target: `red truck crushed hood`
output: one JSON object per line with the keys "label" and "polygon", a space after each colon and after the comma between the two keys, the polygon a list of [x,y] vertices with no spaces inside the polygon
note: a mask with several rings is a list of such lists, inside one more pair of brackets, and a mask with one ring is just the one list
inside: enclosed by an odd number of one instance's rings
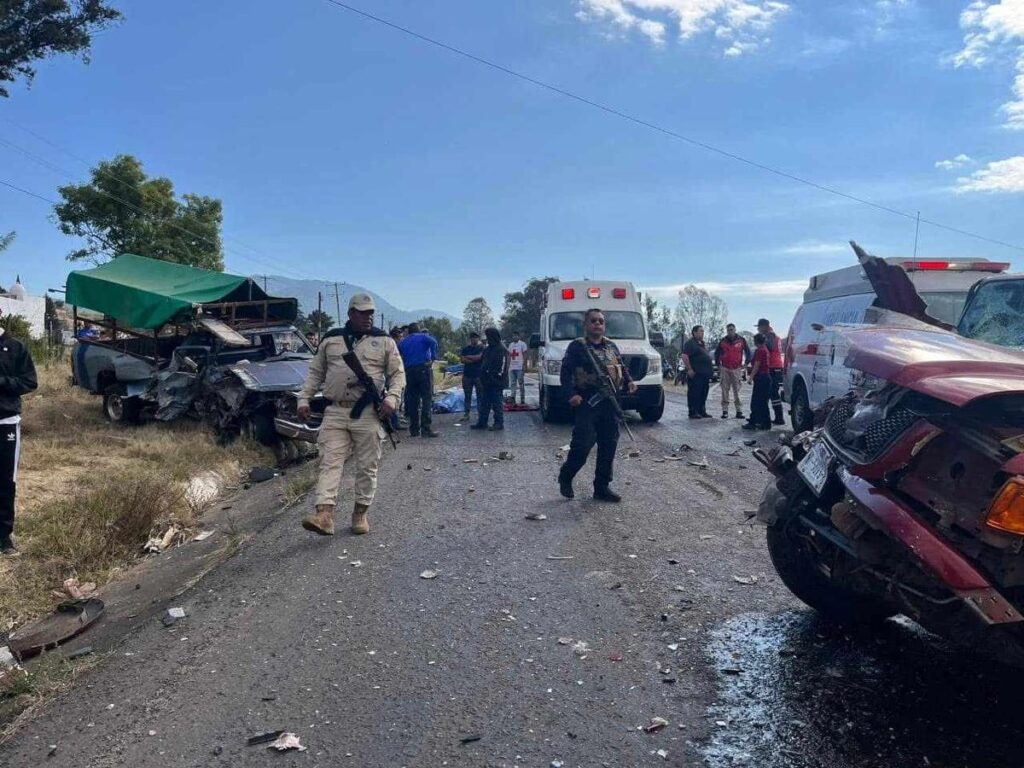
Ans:
{"label": "red truck crushed hood", "polygon": [[911,321],[912,327],[881,326],[834,328],[849,340],[850,346],[845,362],[847,366],[959,407],[983,397],[1024,392],[1024,352],[997,346],[959,336],[951,332]]}

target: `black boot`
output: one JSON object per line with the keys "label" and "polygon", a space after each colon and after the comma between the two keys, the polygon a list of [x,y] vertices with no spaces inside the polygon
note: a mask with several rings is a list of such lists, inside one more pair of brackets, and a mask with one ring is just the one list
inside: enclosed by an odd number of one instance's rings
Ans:
{"label": "black boot", "polygon": [[593,498],[599,501],[604,501],[614,503],[619,503],[621,500],[621,496],[611,490],[607,485],[603,487],[595,487]]}
{"label": "black boot", "polygon": [[559,486],[560,494],[567,499],[571,499],[575,496],[571,480],[559,479]]}

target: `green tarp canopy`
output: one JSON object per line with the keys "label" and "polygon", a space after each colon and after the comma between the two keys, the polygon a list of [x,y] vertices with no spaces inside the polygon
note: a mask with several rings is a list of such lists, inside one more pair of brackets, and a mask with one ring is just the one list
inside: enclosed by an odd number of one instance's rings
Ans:
{"label": "green tarp canopy", "polygon": [[[195,306],[225,302],[269,301],[267,319],[285,322],[292,322],[297,317],[297,299],[273,299],[248,277],[211,271],[130,254],[124,254],[96,268],[71,272],[66,283],[66,303],[100,312],[131,328],[156,329],[170,322],[188,320]],[[265,309],[261,304],[238,308],[236,318],[261,319]]]}

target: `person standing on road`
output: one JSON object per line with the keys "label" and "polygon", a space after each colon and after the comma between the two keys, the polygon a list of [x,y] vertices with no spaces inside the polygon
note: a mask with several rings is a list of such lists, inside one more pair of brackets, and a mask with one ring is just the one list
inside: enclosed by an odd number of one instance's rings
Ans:
{"label": "person standing on road", "polygon": [[22,405],[20,397],[37,389],[38,379],[31,355],[23,343],[9,335],[0,324],[0,556],[15,556],[20,554],[13,540],[15,509],[16,486],[21,443],[20,428]]}
{"label": "person standing on road", "polygon": [[769,372],[771,379],[771,404],[774,415],[773,425],[785,425],[781,395],[784,377],[784,360],[781,341],[772,327],[768,319],[760,318],[757,325],[758,331],[765,339],[765,345],[769,359]]}
{"label": "person standing on road", "polygon": [[597,444],[597,452],[593,498],[600,501],[619,502],[622,498],[609,487],[613,477],[613,463],[619,435],[618,418],[612,403],[606,399],[593,403],[592,398],[600,392],[599,380],[587,350],[593,353],[598,365],[606,371],[618,394],[624,387],[631,395],[637,391],[637,384],[632,380],[616,345],[605,336],[605,317],[600,309],[590,309],[585,313],[584,324],[585,338],[576,339],[569,344],[562,362],[560,377],[562,391],[570,394],[568,401],[574,412],[574,424],[569,453],[559,472],[558,480],[561,495],[567,498],[574,498],[573,479],[586,462],[592,448]]}
{"label": "person standing on road", "polygon": [[771,415],[769,409],[772,386],[772,380],[769,366],[770,356],[766,346],[766,340],[763,334],[759,333],[754,336],[755,351],[753,357],[752,372],[753,388],[750,407],[750,420],[742,426],[745,430],[771,430]]}
{"label": "person standing on road", "polygon": [[476,393],[478,414],[482,406],[482,389],[480,378],[484,348],[481,342],[479,333],[473,331],[469,337],[469,344],[461,349],[460,355],[463,366],[464,413],[463,420],[468,419],[471,411],[471,406],[474,390]]}
{"label": "person standing on road", "polygon": [[509,351],[502,343],[498,329],[488,328],[484,331],[487,341],[487,345],[482,354],[480,377],[482,396],[478,396],[478,421],[470,429],[488,429],[488,415],[493,410],[493,425],[489,428],[493,431],[504,430],[503,392],[508,387]]}
{"label": "person standing on road", "polygon": [[512,392],[512,401],[515,402],[517,387],[520,394],[520,401],[525,406],[525,359],[528,348],[518,332],[513,332],[513,342],[508,346],[509,356],[509,363],[510,385]]}
{"label": "person standing on road", "polygon": [[[376,492],[378,471],[385,434],[380,419],[389,418],[395,413],[405,381],[405,373],[401,357],[394,340],[381,329],[373,327],[374,303],[370,295],[359,293],[351,297],[346,326],[331,330],[324,337],[310,365],[309,373],[298,398],[298,416],[305,421],[310,417],[310,398],[322,391],[328,403],[319,432],[320,465],[316,493],[316,513],[301,520],[304,529],[323,535],[334,535],[334,514],[344,466],[349,457],[354,455],[356,461],[355,498],[351,529],[354,534],[369,533],[368,511]],[[355,373],[341,357],[349,351],[354,351],[363,368],[379,391],[384,388],[380,418]]]}
{"label": "person standing on road", "polygon": [[422,331],[417,323],[411,323],[408,327],[408,335],[400,342],[399,348],[405,367],[407,384],[405,393],[406,407],[410,436],[438,437],[439,433],[431,427],[431,417],[433,386],[433,364],[438,358],[438,346],[436,341],[429,333]]}
{"label": "person standing on road", "polygon": [[689,419],[711,418],[706,409],[706,401],[709,393],[710,383],[714,371],[712,359],[707,350],[704,340],[704,327],[697,325],[691,329],[691,337],[684,345],[682,350],[686,359],[688,383],[687,398],[689,415]]}
{"label": "person standing on road", "polygon": [[736,333],[736,326],[730,322],[726,327],[726,336],[721,339],[714,352],[714,362],[719,366],[722,409],[722,419],[728,418],[729,390],[733,392],[737,420],[744,418],[740,393],[742,377],[745,366],[749,364],[751,355],[746,339]]}

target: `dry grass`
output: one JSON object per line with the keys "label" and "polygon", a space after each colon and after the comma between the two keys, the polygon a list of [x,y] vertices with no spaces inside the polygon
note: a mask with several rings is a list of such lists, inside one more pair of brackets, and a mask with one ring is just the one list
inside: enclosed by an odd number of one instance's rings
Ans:
{"label": "dry grass", "polygon": [[69,385],[67,364],[40,368],[40,389],[24,400],[22,461],[19,472],[16,537],[24,553],[21,558],[0,560],[0,634],[52,609],[59,600],[50,593],[70,576],[102,584],[139,555],[147,537],[174,522],[190,526],[197,511],[184,500],[183,483],[202,470],[215,470],[227,477],[237,477],[241,468],[272,460],[267,449],[241,441],[225,448],[216,444],[215,435],[204,425],[192,423],[150,424],[139,427],[118,427],[103,420],[99,399]]}
{"label": "dry grass", "polygon": [[100,657],[93,655],[73,661],[66,660],[60,653],[45,653],[28,668],[11,671],[0,679],[0,743],[6,741],[23,722],[32,717],[37,710],[53,697],[67,690],[77,676],[98,663]]}
{"label": "dry grass", "polygon": [[318,464],[305,464],[307,465],[290,473],[282,488],[282,500],[284,508],[288,508],[302,501],[316,485],[318,476]]}

